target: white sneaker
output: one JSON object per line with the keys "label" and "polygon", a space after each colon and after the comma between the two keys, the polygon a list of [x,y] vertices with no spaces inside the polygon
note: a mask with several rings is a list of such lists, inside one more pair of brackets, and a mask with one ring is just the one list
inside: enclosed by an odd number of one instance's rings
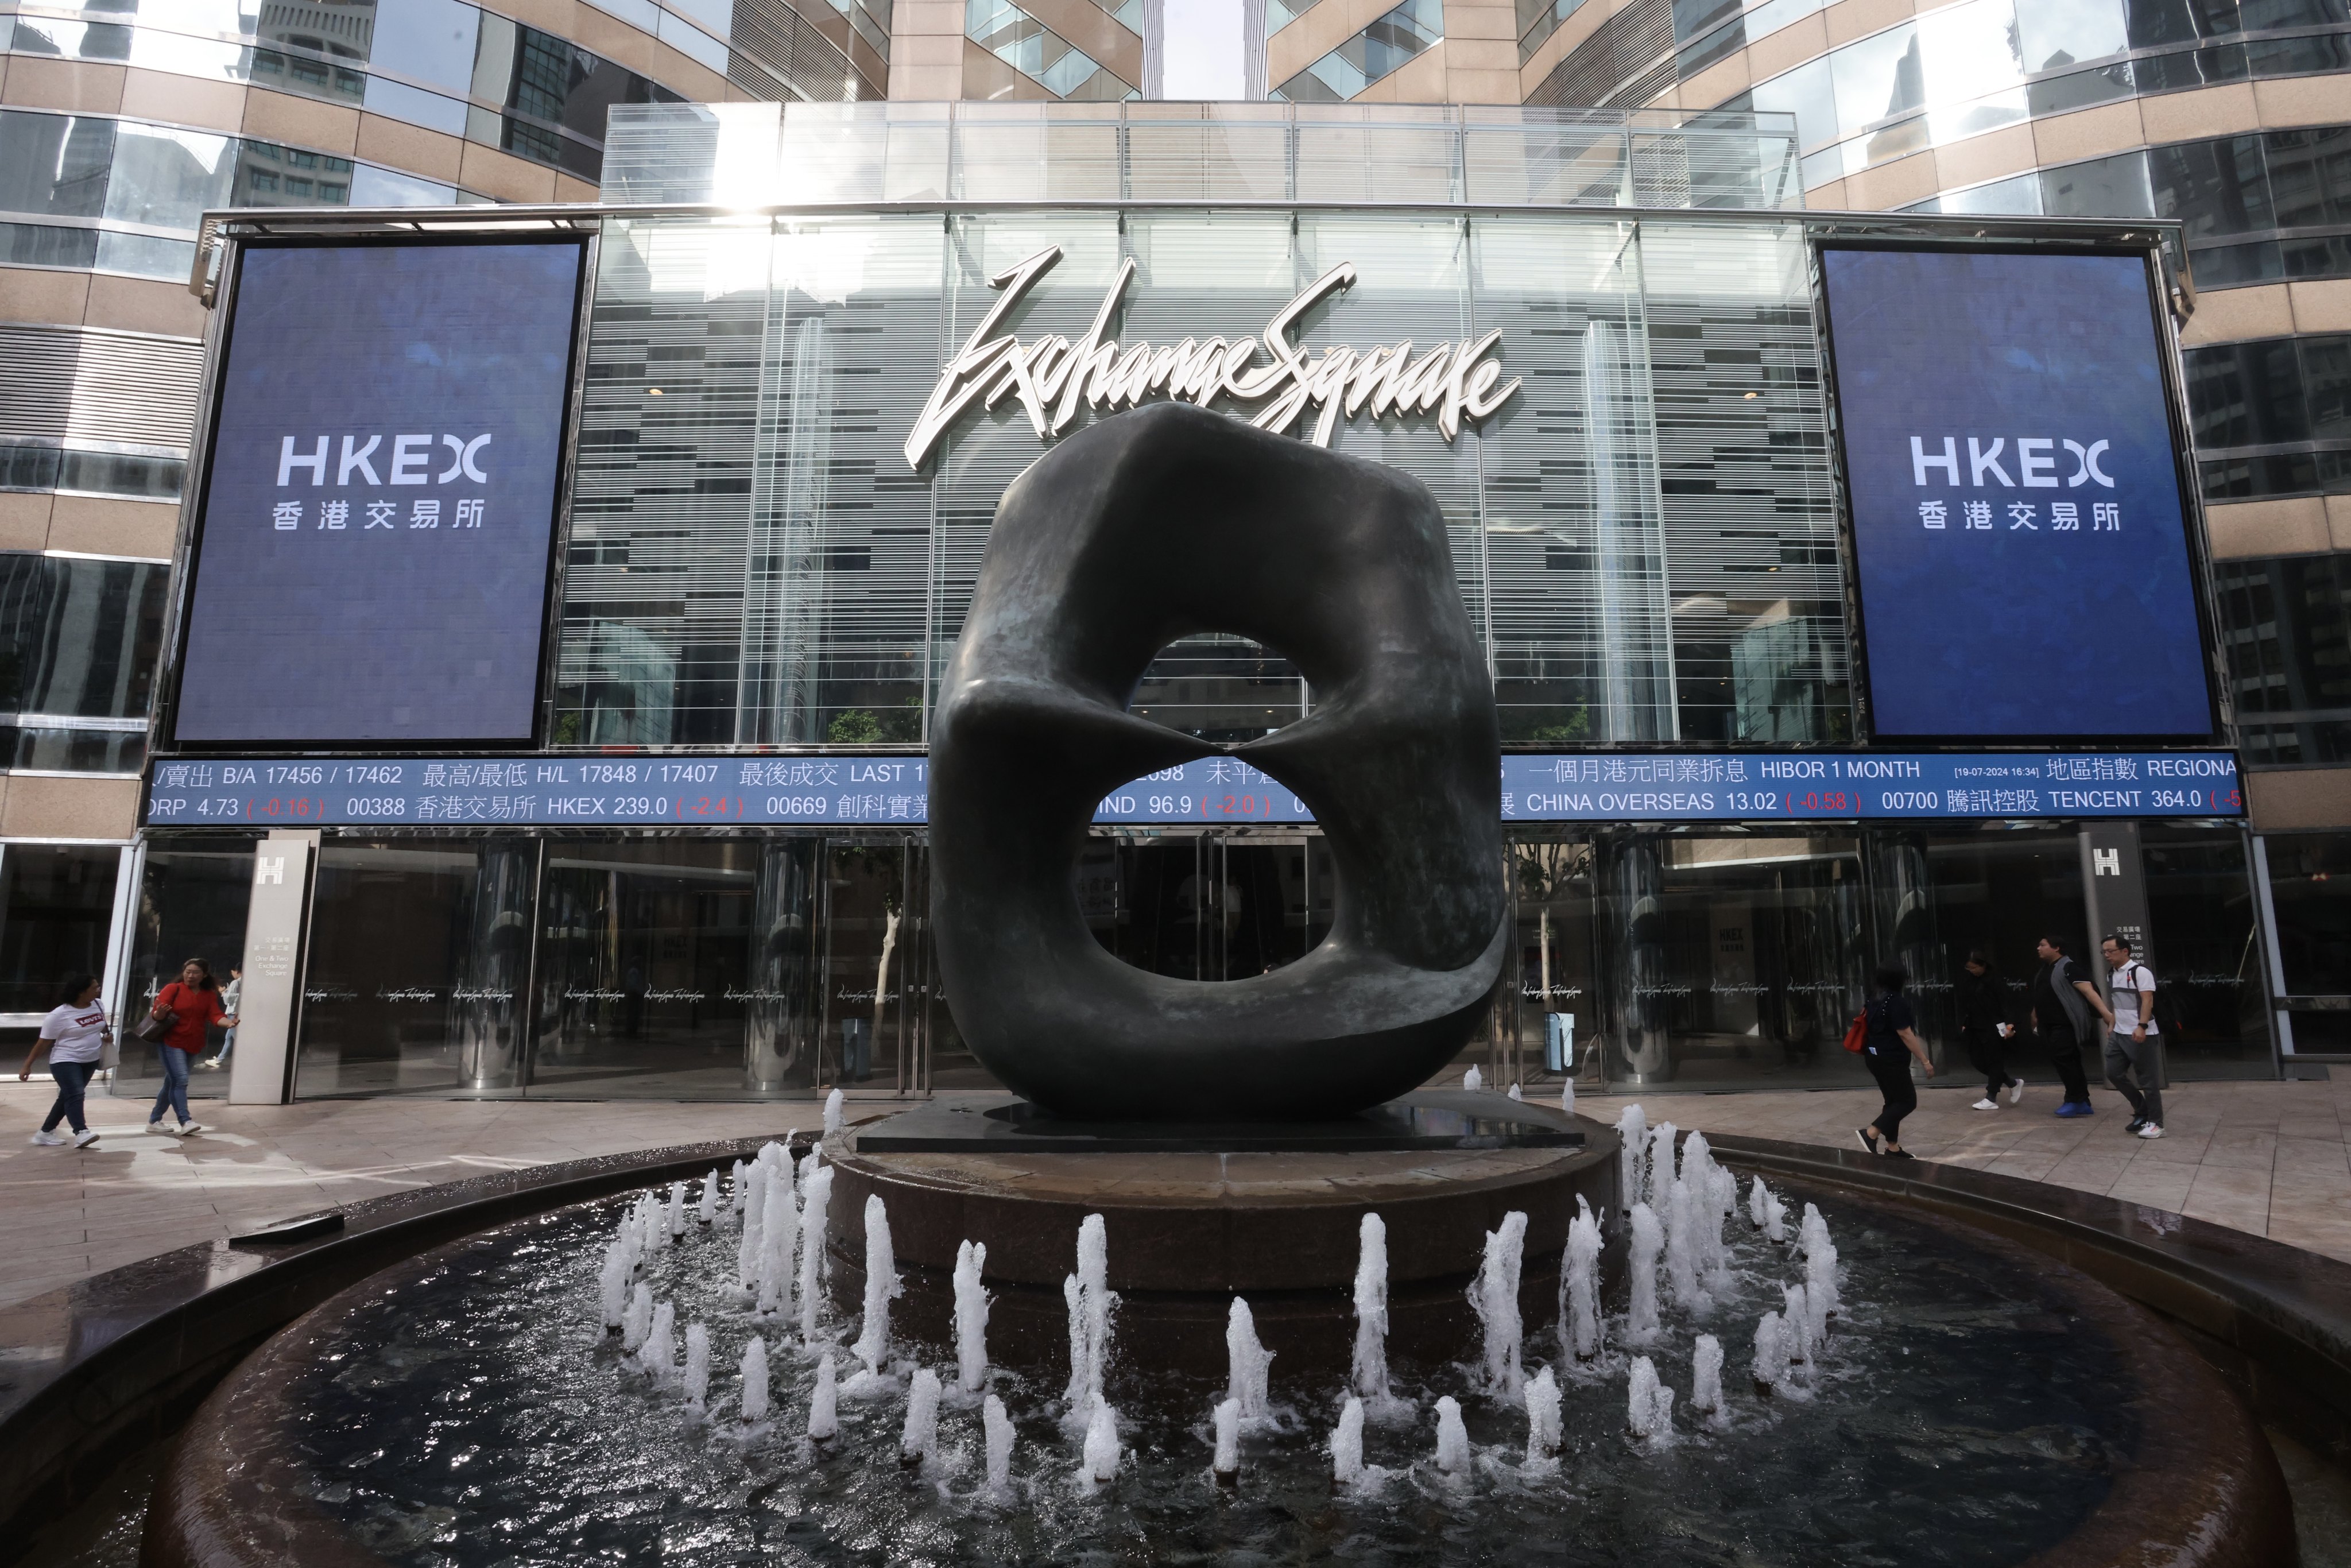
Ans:
{"label": "white sneaker", "polygon": [[88,1128],[71,1139],[72,1145],[78,1148],[86,1146],[97,1141],[100,1135],[99,1130],[93,1128]]}
{"label": "white sneaker", "polygon": [[146,1125],[149,1132],[163,1135],[175,1137],[181,1135],[181,1129],[162,1121],[152,1121]]}
{"label": "white sneaker", "polygon": [[34,1145],[43,1146],[61,1146],[68,1141],[55,1133],[45,1130],[37,1130],[29,1141]]}
{"label": "white sneaker", "polygon": [[181,1124],[176,1130],[176,1135],[183,1137],[190,1136],[202,1133],[204,1129],[201,1123],[191,1121]]}
{"label": "white sneaker", "polygon": [[2024,1082],[2021,1078],[2011,1080],[2008,1087],[2007,1100],[2010,1105],[2020,1103],[2025,1086]]}
{"label": "white sneaker", "polygon": [[1980,1099],[1973,1103],[1970,1108],[1979,1111],[1995,1111],[1999,1108],[1996,1101],[1988,1097]]}
{"label": "white sneaker", "polygon": [[2163,1135],[2163,1128],[2159,1124],[2150,1123],[2139,1130],[2137,1136],[2144,1139],[2160,1139]]}

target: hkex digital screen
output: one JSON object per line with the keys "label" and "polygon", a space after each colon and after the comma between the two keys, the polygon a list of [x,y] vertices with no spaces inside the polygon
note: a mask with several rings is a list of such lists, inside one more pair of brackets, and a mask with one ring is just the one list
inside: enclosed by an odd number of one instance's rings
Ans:
{"label": "hkex digital screen", "polygon": [[2209,737],[2215,727],[2175,442],[2146,258],[2140,255],[1829,247],[1821,252],[1853,523],[1871,724],[1876,736],[1976,737]]}
{"label": "hkex digital screen", "polygon": [[538,696],[550,547],[584,248],[579,242],[256,246],[243,251],[204,492],[173,731],[182,743],[355,744],[529,741]]}

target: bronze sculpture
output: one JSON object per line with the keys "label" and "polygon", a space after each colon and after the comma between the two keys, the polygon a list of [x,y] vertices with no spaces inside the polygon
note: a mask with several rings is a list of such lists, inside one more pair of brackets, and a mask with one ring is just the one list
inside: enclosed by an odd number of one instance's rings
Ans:
{"label": "bronze sculpture", "polygon": [[[1112,417],[1064,440],[1010,485],[1000,502],[969,612],[934,716],[930,778],[932,908],[947,1001],[972,1051],[1008,1086],[1060,1118],[1267,1122],[1344,1115],[1414,1089],[1449,1060],[1484,1019],[1508,942],[1499,822],[1498,730],[1489,673],[1460,599],[1438,504],[1407,475],[1176,403]],[[1154,975],[1123,964],[1097,943],[1078,909],[1071,873],[1098,800],[1120,785],[1175,763],[1225,752],[1262,769],[1306,800],[1327,838],[1339,887],[1331,934],[1303,959],[1261,977],[1218,984]],[[1156,652],[1179,637],[1212,630],[1249,637],[1292,659],[1316,694],[1312,714],[1266,737],[1221,748],[1128,714],[1128,699]]]}

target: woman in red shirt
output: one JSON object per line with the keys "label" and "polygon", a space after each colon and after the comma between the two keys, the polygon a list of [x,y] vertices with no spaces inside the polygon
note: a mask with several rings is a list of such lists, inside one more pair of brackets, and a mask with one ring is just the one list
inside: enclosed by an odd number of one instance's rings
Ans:
{"label": "woman in red shirt", "polygon": [[[238,1019],[227,1015],[207,962],[193,957],[183,964],[179,979],[162,988],[151,1010],[157,1019],[169,1012],[174,1019],[163,1038],[156,1043],[164,1081],[149,1120],[149,1129],[184,1137],[204,1131],[189,1115],[187,1094],[191,1059],[204,1051],[209,1028],[215,1023],[235,1028]],[[167,1108],[175,1112],[179,1124],[172,1128],[162,1120]]]}

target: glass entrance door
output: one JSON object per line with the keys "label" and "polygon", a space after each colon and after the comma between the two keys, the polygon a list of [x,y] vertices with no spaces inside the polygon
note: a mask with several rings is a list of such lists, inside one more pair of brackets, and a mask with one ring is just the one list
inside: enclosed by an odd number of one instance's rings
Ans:
{"label": "glass entrance door", "polygon": [[818,1051],[820,1088],[841,1087],[845,1092],[914,1093],[928,1090],[926,1003],[930,966],[927,946],[927,859],[925,848],[909,835],[825,841],[823,883],[825,946],[822,1028]]}
{"label": "glass entrance door", "polygon": [[1123,961],[1154,973],[1202,981],[1237,980],[1270,972],[1305,956],[1329,932],[1334,910],[1335,882],[1325,841],[1316,833],[1200,832],[1155,835],[1107,834],[1088,840],[1075,873],[1076,895],[1098,942]]}

